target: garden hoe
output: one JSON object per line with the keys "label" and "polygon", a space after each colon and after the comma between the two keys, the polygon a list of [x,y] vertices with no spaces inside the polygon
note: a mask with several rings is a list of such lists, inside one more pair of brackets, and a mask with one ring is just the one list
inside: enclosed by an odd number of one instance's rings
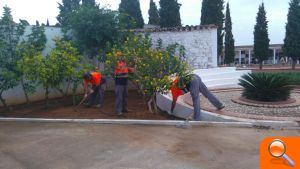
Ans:
{"label": "garden hoe", "polygon": [[78,105],[75,106],[74,109],[75,112],[79,112],[78,109],[79,106],[83,103],[84,103],[85,100],[89,97],[91,93],[90,93],[86,96],[88,97],[83,97],[83,98]]}

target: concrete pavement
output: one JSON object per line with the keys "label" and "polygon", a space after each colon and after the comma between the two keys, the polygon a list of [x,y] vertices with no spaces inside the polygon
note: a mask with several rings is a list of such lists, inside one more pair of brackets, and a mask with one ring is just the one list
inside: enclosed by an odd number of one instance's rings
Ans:
{"label": "concrete pavement", "polygon": [[7,169],[103,169],[134,169],[138,168],[147,169],[194,169],[254,169],[259,168],[259,146],[262,139],[268,136],[300,136],[300,130],[265,130],[246,128],[237,128],[193,126],[191,129],[181,129],[170,126],[117,125],[49,123],[6,122],[0,122],[0,169]]}

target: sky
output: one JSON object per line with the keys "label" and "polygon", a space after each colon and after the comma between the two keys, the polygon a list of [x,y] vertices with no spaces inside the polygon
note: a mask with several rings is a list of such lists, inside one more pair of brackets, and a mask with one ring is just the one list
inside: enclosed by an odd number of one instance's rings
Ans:
{"label": "sky", "polygon": [[[259,5],[263,1],[264,1],[267,14],[267,19],[269,22],[269,32],[270,44],[275,44],[282,43],[285,35],[285,27],[287,20],[287,16],[289,5],[289,0],[231,0],[230,3],[231,14],[233,25],[233,32],[235,41],[235,45],[253,45],[253,32]],[[58,5],[62,0],[0,0],[0,12],[2,17],[3,7],[6,5],[12,9],[12,14],[16,23],[20,19],[25,19],[31,24],[35,24],[36,19],[41,23],[45,23],[48,18],[51,25],[57,24],[56,16],[59,14]],[[180,10],[182,23],[184,25],[200,25],[201,8],[202,0],[178,0],[182,5]],[[102,6],[106,6],[111,9],[117,10],[120,0],[95,0]],[[146,24],[148,21],[148,12],[150,0],[140,0],[142,14]],[[154,0],[158,7],[159,5],[159,0]],[[225,0],[226,4],[229,0]]]}

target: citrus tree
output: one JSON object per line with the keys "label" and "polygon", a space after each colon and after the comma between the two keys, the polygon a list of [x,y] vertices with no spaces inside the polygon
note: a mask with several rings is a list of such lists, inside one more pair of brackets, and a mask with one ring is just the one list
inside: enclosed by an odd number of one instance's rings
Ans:
{"label": "citrus tree", "polygon": [[71,42],[65,41],[58,39],[54,39],[56,46],[49,55],[45,57],[40,53],[33,56],[24,57],[23,63],[24,73],[27,79],[33,81],[37,81],[37,84],[41,85],[45,90],[46,109],[48,106],[48,97],[51,89],[56,89],[60,91],[65,96],[68,92],[68,87],[65,90],[61,89],[64,82],[67,82],[67,86],[73,83],[73,88],[75,87],[73,82],[78,80],[78,72],[80,72],[81,64],[82,64],[81,57],[78,53],[76,48],[72,46]]}
{"label": "citrus tree", "polygon": [[153,106],[156,113],[157,111],[157,107],[155,101],[155,97],[156,93],[166,93],[169,89],[172,83],[170,76],[174,74],[179,75],[185,75],[190,72],[188,72],[188,65],[177,57],[171,54],[170,52],[151,48],[152,45],[151,40],[148,35],[144,36],[146,37],[140,35],[136,36],[129,36],[125,41],[123,46],[118,48],[114,46],[111,51],[107,55],[107,59],[105,63],[105,67],[107,72],[112,74],[114,68],[117,63],[118,58],[117,53],[119,50],[123,53],[126,60],[128,66],[134,68],[134,73],[130,75],[133,82],[138,85],[139,89],[148,103],[149,112],[153,112]]}

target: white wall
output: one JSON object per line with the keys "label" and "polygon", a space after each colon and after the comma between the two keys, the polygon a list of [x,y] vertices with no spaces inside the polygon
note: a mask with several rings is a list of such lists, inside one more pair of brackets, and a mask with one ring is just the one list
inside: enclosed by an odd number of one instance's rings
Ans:
{"label": "white wall", "polygon": [[[175,31],[153,32],[151,33],[151,37],[153,40],[153,45],[156,45],[158,39],[161,38],[163,41],[163,45],[166,46],[169,44],[177,43],[183,45],[186,49],[186,54],[188,61],[192,68],[204,68],[217,67],[217,28],[208,28],[206,29],[195,30],[185,31]],[[25,97],[21,85],[14,88],[3,92],[3,98],[5,98],[8,105],[12,105],[25,103]],[[46,47],[43,52],[44,56],[50,53],[50,51],[56,46],[52,38],[58,37],[62,37],[63,35],[60,28],[54,27],[45,27],[45,32],[47,39]],[[34,101],[43,100],[45,91],[42,87],[38,87],[35,93],[29,96],[30,101]],[[60,97],[62,95],[55,90],[51,90],[49,97],[52,98]],[[112,79],[110,79],[107,85],[108,90],[113,90],[114,83]],[[31,26],[28,26],[25,31],[24,40],[28,34],[30,34],[31,30]],[[134,85],[130,84],[128,89],[133,89],[137,88]],[[78,92],[83,91],[79,89]],[[2,106],[1,102],[0,106]]]}
{"label": "white wall", "polygon": [[170,31],[152,32],[151,35],[153,45],[156,46],[158,39],[162,39],[163,47],[166,47],[167,45],[177,43],[184,46],[186,50],[186,54],[187,60],[189,64],[193,69],[217,67],[217,28],[210,28],[209,29],[205,29],[186,31]]}

